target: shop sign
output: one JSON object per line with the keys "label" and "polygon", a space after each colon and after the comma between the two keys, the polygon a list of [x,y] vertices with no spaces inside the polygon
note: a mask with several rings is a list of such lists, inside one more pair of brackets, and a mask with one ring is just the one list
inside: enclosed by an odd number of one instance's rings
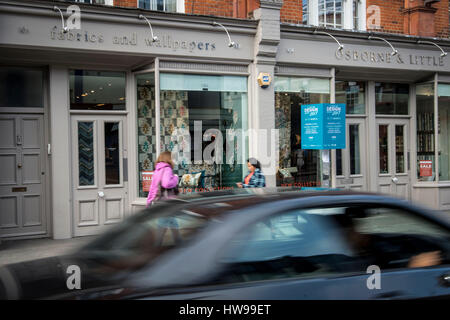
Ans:
{"label": "shop sign", "polygon": [[302,149],[346,149],[346,141],[345,137],[346,129],[345,119],[346,113],[346,104],[314,104],[310,105],[301,105],[301,138]]}
{"label": "shop sign", "polygon": [[419,162],[420,172],[420,176],[423,177],[428,177],[432,176],[432,160],[420,160]]}
{"label": "shop sign", "polygon": [[154,171],[143,171],[142,174],[142,178],[143,190],[144,192],[148,192],[150,188],[152,182],[152,178],[154,173]]}
{"label": "shop sign", "polygon": [[410,54],[405,56],[401,54],[399,54],[392,56],[391,52],[377,52],[373,51],[351,50],[338,50],[334,53],[337,60],[352,62],[361,62],[378,64],[382,63],[393,64],[404,64],[424,66],[444,66],[444,57],[430,56],[426,56]]}

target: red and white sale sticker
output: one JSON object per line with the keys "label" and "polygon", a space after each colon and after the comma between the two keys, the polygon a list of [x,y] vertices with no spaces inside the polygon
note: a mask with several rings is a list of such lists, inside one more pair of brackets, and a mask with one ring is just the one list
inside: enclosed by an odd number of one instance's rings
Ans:
{"label": "red and white sale sticker", "polygon": [[420,176],[425,177],[432,176],[432,161],[430,160],[421,160],[419,161],[420,171]]}

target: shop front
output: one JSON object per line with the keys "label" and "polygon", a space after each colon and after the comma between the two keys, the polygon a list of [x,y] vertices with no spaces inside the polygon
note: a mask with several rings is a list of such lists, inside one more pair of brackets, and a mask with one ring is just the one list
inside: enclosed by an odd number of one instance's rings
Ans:
{"label": "shop front", "polygon": [[0,237],[13,239],[37,237],[67,238],[97,234],[145,207],[148,188],[158,155],[164,151],[171,151],[175,162],[174,172],[179,176],[181,193],[203,192],[233,188],[247,175],[247,161],[252,137],[248,135],[251,93],[249,68],[252,63],[252,49],[257,23],[253,21],[230,19],[227,23],[238,46],[229,47],[227,32],[213,25],[210,19],[163,13],[151,12],[153,28],[159,39],[153,42],[148,24],[138,18],[140,11],[80,5],[82,12],[82,29],[62,32],[60,17],[53,10],[54,2],[13,3],[6,1],[0,5],[0,18],[11,32],[2,32],[0,42],[2,49],[0,76],[3,84],[0,113],[1,151]]}
{"label": "shop front", "polygon": [[[381,41],[369,40],[366,33],[348,35],[343,31],[333,32],[334,38],[324,34],[319,35],[311,28],[296,28],[282,25],[280,47],[277,57],[278,78],[285,83],[297,82],[294,89],[286,85],[275,86],[277,125],[280,129],[281,144],[280,155],[280,177],[286,171],[308,173],[314,161],[308,160],[308,166],[298,159],[295,147],[301,140],[300,130],[297,126],[300,120],[299,107],[304,104],[327,102],[329,93],[329,103],[346,103],[346,149],[331,150],[332,185],[338,188],[379,192],[418,202],[439,209],[449,211],[450,188],[448,174],[448,146],[449,136],[446,125],[448,121],[446,106],[450,61],[434,46],[417,45],[417,39],[409,39],[399,36],[386,36],[393,48]],[[317,176],[323,175],[324,159],[322,155],[321,168],[316,176],[310,176],[301,185],[316,185]],[[311,83],[323,83],[322,89],[305,88],[306,79]],[[315,150],[302,150],[302,154],[315,152],[320,156]],[[278,93],[283,90],[292,92]],[[394,53],[393,46],[398,52]]]}

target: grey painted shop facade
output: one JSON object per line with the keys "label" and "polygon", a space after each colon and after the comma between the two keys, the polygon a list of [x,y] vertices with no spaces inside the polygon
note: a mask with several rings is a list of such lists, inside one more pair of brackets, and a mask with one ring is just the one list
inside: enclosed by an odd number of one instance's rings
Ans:
{"label": "grey painted shop facade", "polygon": [[[95,234],[146,206],[145,174],[154,169],[154,163],[160,151],[174,149],[173,131],[181,127],[191,130],[195,120],[203,121],[203,129],[214,128],[222,132],[251,129],[247,142],[233,152],[234,158],[266,155],[268,138],[251,130],[279,128],[280,151],[269,155],[264,169],[268,186],[282,185],[327,186],[390,193],[450,212],[449,143],[450,62],[436,47],[417,43],[417,39],[403,36],[385,36],[400,53],[392,57],[390,48],[384,41],[368,40],[368,33],[332,30],[332,34],[345,46],[338,51],[338,44],[326,34],[316,34],[312,28],[279,24],[280,1],[261,1],[261,8],[255,11],[255,20],[240,20],[81,5],[81,29],[61,33],[61,17],[53,10],[54,2],[40,1],[1,1],[0,6],[0,58],[3,100],[0,110],[1,138],[0,221],[0,238],[54,237],[58,239]],[[328,151],[299,150],[299,106],[304,103],[342,102],[347,104],[347,149]],[[187,173],[204,172],[203,185],[198,190],[230,188],[246,174],[246,165],[189,164],[189,159],[182,160],[175,170],[180,177]],[[262,73],[269,73],[273,82],[266,88],[259,87],[258,76]],[[213,20],[225,25],[236,45],[229,48],[227,35],[221,27],[212,25]],[[137,16],[145,14],[159,40],[152,43],[149,25]],[[37,104],[23,97],[36,97]],[[436,42],[444,47],[450,43]]]}

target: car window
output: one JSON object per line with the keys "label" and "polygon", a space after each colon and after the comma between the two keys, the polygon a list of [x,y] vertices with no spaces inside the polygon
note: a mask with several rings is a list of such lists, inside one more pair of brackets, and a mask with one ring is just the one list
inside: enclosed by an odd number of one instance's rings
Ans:
{"label": "car window", "polygon": [[[311,210],[294,210],[271,217],[253,224],[238,234],[219,257],[219,263],[224,271],[217,277],[216,282],[240,282],[298,277],[309,277],[338,274],[347,272],[355,268],[353,264],[358,263],[354,254],[333,224],[328,212],[323,212]],[[340,211],[336,208],[334,212]]]}
{"label": "car window", "polygon": [[450,234],[448,230],[437,224],[421,217],[417,214],[403,209],[379,206],[381,207],[347,207],[345,215],[335,216],[336,220],[341,227],[344,235],[357,253],[360,258],[365,260],[367,265],[376,265],[383,269],[414,268],[437,266],[449,263],[450,243]]}
{"label": "car window", "polygon": [[129,218],[115,228],[110,230],[97,238],[92,242],[81,248],[77,253],[88,257],[92,260],[111,270],[111,272],[129,270],[135,270],[143,267],[149,263],[154,261],[168,251],[183,245],[195,237],[200,231],[206,227],[210,219],[191,210],[183,210],[169,212],[154,210],[146,210],[136,216]]}

